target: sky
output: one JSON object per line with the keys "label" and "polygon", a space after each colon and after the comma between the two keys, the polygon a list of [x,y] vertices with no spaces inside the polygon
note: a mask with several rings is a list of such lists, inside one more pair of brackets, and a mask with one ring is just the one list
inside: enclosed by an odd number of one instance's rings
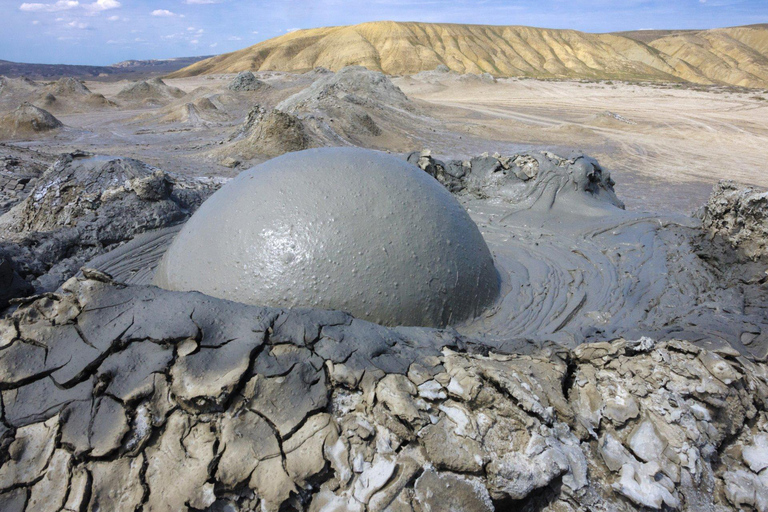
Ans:
{"label": "sky", "polygon": [[700,29],[760,23],[768,23],[768,0],[425,0],[314,0],[160,0],[0,0],[0,59],[22,62],[72,64],[107,65],[130,59],[152,59],[219,54],[240,49],[294,30],[334,25],[345,25],[380,20],[519,25],[553,28],[567,28],[590,32],[604,32],[645,29]]}

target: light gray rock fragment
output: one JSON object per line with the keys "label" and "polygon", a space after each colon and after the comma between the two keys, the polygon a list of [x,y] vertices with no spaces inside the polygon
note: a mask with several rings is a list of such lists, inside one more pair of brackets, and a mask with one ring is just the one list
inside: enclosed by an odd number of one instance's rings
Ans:
{"label": "light gray rock fragment", "polygon": [[18,486],[31,483],[42,476],[54,452],[56,435],[59,425],[59,418],[56,416],[44,422],[32,424],[17,429],[15,437],[8,449],[9,460],[0,467],[0,491],[8,490]]}
{"label": "light gray rock fragment", "polygon": [[56,449],[49,463],[45,476],[32,487],[28,503],[29,509],[38,512],[58,512],[62,509],[69,490],[71,456],[66,450]]}
{"label": "light gray rock fragment", "polygon": [[[96,512],[102,510],[134,510],[141,505],[144,499],[144,491],[141,481],[141,474],[144,461],[144,454],[134,458],[127,457],[109,461],[99,461],[91,463],[88,468],[92,479],[90,499],[87,510],[91,512]],[[165,474],[165,479],[172,478],[174,482],[179,481],[173,474]]]}
{"label": "light gray rock fragment", "polygon": [[[249,408],[268,419],[275,427],[282,438],[286,437],[291,434],[306,416],[325,407],[328,402],[328,392],[325,382],[325,369],[315,370],[308,362],[296,366],[287,376],[268,378],[257,375],[247,383],[244,393],[245,397],[250,400]],[[284,404],[291,404],[291,407],[285,407]]]}
{"label": "light gray rock fragment", "polygon": [[151,512],[184,510],[189,507],[203,509],[211,505],[216,499],[205,485],[209,478],[209,467],[215,455],[214,448],[216,436],[210,424],[201,422],[195,423],[183,413],[175,412],[168,420],[162,436],[156,445],[149,446],[146,451],[147,458],[146,481],[149,487],[149,495],[145,509]]}
{"label": "light gray rock fragment", "polygon": [[450,473],[440,473],[428,468],[416,481],[414,488],[416,500],[425,512],[430,512],[460,510],[468,512],[490,512],[494,510],[489,494],[482,482],[477,479],[463,477]]}

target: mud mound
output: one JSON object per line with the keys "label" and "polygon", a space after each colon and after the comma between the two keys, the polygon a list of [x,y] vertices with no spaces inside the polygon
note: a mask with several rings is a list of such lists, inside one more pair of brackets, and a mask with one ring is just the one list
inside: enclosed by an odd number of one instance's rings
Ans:
{"label": "mud mound", "polygon": [[0,76],[0,97],[4,97],[12,94],[19,93],[27,94],[35,92],[39,90],[41,86],[37,83],[24,77],[18,78],[11,78],[3,76]]}
{"label": "mud mound", "polygon": [[259,156],[275,157],[285,153],[307,149],[318,145],[307,130],[301,119],[294,115],[275,109],[267,110],[258,105],[250,110],[244,124],[231,136],[232,143],[217,153],[223,158],[235,154],[246,160]]}
{"label": "mud mound", "polygon": [[0,138],[5,139],[15,139],[29,137],[61,128],[63,125],[60,121],[48,112],[29,103],[24,103],[12,112],[0,117]]}
{"label": "mud mound", "polygon": [[159,78],[155,78],[150,80],[135,82],[126,86],[115,96],[123,101],[153,102],[166,102],[186,95],[181,89],[168,85]]}
{"label": "mud mound", "polygon": [[366,106],[377,108],[395,107],[413,110],[413,106],[405,94],[386,77],[383,73],[370,71],[361,66],[349,66],[333,74],[319,74],[320,78],[309,87],[280,103],[277,107],[284,111],[296,112],[317,110],[337,105],[341,102],[345,102],[351,105]]}
{"label": "mud mound", "polygon": [[713,236],[717,236],[723,239],[745,259],[756,261],[760,259],[768,259],[768,191],[758,190],[751,187],[743,187],[730,180],[725,180],[719,182],[714,188],[707,204],[700,214],[704,228]]}
{"label": "mud mound", "polygon": [[48,108],[55,107],[57,103],[57,99],[54,95],[50,93],[46,93],[38,102],[42,107]]}
{"label": "mud mound", "polygon": [[164,124],[181,124],[200,128],[229,120],[227,114],[220,111],[212,101],[206,97],[196,99],[192,102],[182,103],[173,103],[162,108],[148,113],[141,114],[131,119],[132,122],[143,124],[150,122],[154,122]]}
{"label": "mud mound", "polygon": [[113,108],[118,106],[114,102],[108,99],[103,95],[99,93],[90,93],[83,101],[83,103],[88,106],[96,108],[105,107]]}
{"label": "mud mound", "polygon": [[546,152],[527,152],[505,157],[497,154],[490,156],[486,154],[464,161],[456,160],[444,162],[434,159],[428,150],[409,154],[407,160],[427,172],[455,193],[464,192],[479,198],[501,199],[513,205],[515,209],[535,210],[571,210],[580,214],[609,211],[616,208],[624,209],[624,205],[617,197],[614,190],[614,183],[608,171],[603,169],[595,159],[583,155],[568,159]]}
{"label": "mud mound", "polygon": [[248,71],[242,71],[228,84],[228,89],[232,91],[236,91],[240,92],[245,91],[255,91],[270,87],[266,83],[256,78],[252,72]]}
{"label": "mud mound", "polygon": [[281,111],[295,115],[304,120],[308,130],[326,145],[334,146],[344,144],[375,147],[375,138],[382,135],[386,130],[388,136],[401,136],[402,128],[409,124],[408,114],[416,111],[413,104],[401,90],[392,83],[390,79],[381,73],[371,71],[359,66],[349,66],[334,74],[321,73],[311,86],[279,103],[276,108]]}
{"label": "mud mound", "polygon": [[[498,275],[489,251],[477,227],[453,196],[426,174],[393,155],[357,148],[320,148],[280,156],[240,174],[210,198],[187,223],[167,251],[156,272],[153,284],[170,290],[193,291],[248,304],[290,308],[307,307],[348,311],[356,317],[389,326],[412,325],[439,327],[458,324],[481,314],[498,297]],[[369,223],[370,212],[387,221]]]}
{"label": "mud mound", "polygon": [[217,108],[207,98],[175,107],[167,114],[160,118],[158,122],[167,123],[176,123],[189,124],[195,126],[204,126],[213,122],[225,120],[226,116],[220,114]]}
{"label": "mud mound", "polygon": [[92,94],[90,90],[80,81],[71,77],[65,77],[60,79],[56,82],[45,87],[44,91],[54,95],[54,96],[69,97],[86,96]]}
{"label": "mud mound", "polygon": [[29,196],[0,218],[0,247],[12,256],[19,274],[34,285],[38,292],[54,290],[61,282],[70,277],[87,261],[146,231],[165,227],[184,221],[219,184],[172,176],[136,160],[67,155],[56,162],[39,178]]}
{"label": "mud mound", "polygon": [[0,217],[11,208],[26,198],[34,187],[39,176],[55,161],[54,157],[36,151],[3,144],[0,144]]}
{"label": "mud mound", "polygon": [[201,111],[217,111],[219,110],[209,97],[203,97],[199,98],[192,102],[195,107]]}

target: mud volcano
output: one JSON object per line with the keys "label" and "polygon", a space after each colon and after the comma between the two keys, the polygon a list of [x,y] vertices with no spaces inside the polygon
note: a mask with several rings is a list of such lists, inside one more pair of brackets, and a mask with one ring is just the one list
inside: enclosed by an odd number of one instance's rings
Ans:
{"label": "mud volcano", "polygon": [[287,154],[242,173],[210,198],[186,224],[161,261],[153,283],[168,290],[199,291],[212,296],[250,304],[292,308],[307,307],[347,311],[360,318],[386,325],[412,325],[441,327],[474,317],[495,300],[499,291],[499,281],[491,254],[476,225],[457,201],[440,184],[424,172],[398,158],[369,150],[329,147]]}

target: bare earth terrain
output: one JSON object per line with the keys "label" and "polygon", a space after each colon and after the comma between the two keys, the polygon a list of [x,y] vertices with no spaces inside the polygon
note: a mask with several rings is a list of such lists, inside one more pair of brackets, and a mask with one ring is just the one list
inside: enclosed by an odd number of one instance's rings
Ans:
{"label": "bare earth terrain", "polygon": [[[768,511],[768,194],[745,185],[768,186],[767,92],[724,86],[494,78],[488,74],[460,74],[446,67],[393,78],[358,66],[293,73],[268,71],[111,83],[63,78],[53,83],[0,77],[0,510],[193,510],[249,512],[426,512],[434,510],[564,512],[583,510]],[[250,280],[273,283],[279,300],[232,296]],[[398,320],[394,315],[424,311],[431,303],[442,308],[436,320]],[[489,301],[470,302],[468,318],[451,304],[475,296]],[[171,283],[179,270],[190,276],[190,286]],[[482,279],[471,275],[479,260],[488,262]],[[321,303],[312,300],[336,294],[343,302]],[[468,292],[456,287],[469,274]]]}
{"label": "bare earth terrain", "polygon": [[[681,87],[645,86],[619,83],[615,84],[503,79],[494,84],[431,86],[414,79],[403,78],[395,81],[409,96],[431,102],[451,129],[494,141],[535,146],[574,148],[595,157],[612,172],[619,186],[617,191],[630,208],[651,209],[666,207],[688,211],[703,202],[714,183],[721,179],[733,179],[749,185],[768,186],[768,175],[764,171],[768,155],[768,96],[753,92],[738,92],[719,89],[697,90]],[[503,152],[503,145],[489,142],[483,150]],[[468,153],[476,153],[480,147],[467,148]]]}
{"label": "bare earth terrain", "polygon": [[[704,203],[712,187],[719,179],[733,179],[747,185],[768,186],[768,176],[762,171],[768,158],[768,93],[740,89],[675,85],[643,85],[615,82],[545,81],[529,79],[480,80],[477,76],[432,71],[393,79],[416,107],[413,112],[394,112],[397,118],[376,135],[362,140],[324,138],[312,145],[359,145],[398,152],[427,148],[446,158],[466,158],[484,152],[503,154],[526,149],[546,149],[566,155],[576,150],[597,158],[619,184],[617,192],[630,209],[687,213]],[[53,154],[78,149],[99,153],[134,157],[170,171],[193,175],[231,176],[237,172],[220,164],[228,151],[223,147],[254,105],[271,108],[309,85],[317,77],[284,73],[256,73],[270,87],[252,92],[233,92],[225,88],[235,75],[212,75],[166,80],[167,86],[180,88],[187,96],[140,102],[122,99],[118,94],[129,82],[84,82],[93,94],[101,94],[116,104],[110,106],[74,108],[38,105],[49,110],[67,126],[63,131],[19,144]],[[214,115],[191,118],[180,111],[201,98],[218,105]],[[232,154],[246,165],[258,163],[267,157],[242,158]],[[16,107],[18,103],[2,103],[3,112]]]}

